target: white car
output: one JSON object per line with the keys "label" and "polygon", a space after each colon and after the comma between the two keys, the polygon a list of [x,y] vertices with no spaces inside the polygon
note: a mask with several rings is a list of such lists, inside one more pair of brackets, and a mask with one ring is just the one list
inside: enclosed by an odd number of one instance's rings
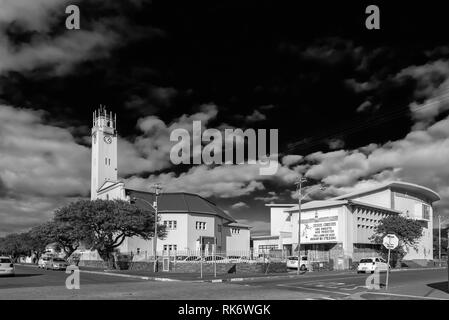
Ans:
{"label": "white car", "polygon": [[[291,256],[287,257],[287,268],[293,269],[297,269],[298,267],[298,257],[296,256]],[[301,256],[301,262],[300,267],[299,267],[301,271],[304,271],[310,269],[308,268],[309,266],[307,256]]]}
{"label": "white car", "polygon": [[373,273],[376,271],[382,272],[386,272],[390,267],[388,265],[385,260],[379,257],[367,257],[369,258],[365,258],[361,259],[357,268],[357,273]]}
{"label": "white car", "polygon": [[38,261],[38,268],[40,268],[44,269],[48,262],[51,258],[52,257],[41,257]]}
{"label": "white car", "polygon": [[9,257],[4,256],[0,256],[0,276],[4,275],[13,276],[15,275],[15,269],[14,265],[12,261]]}

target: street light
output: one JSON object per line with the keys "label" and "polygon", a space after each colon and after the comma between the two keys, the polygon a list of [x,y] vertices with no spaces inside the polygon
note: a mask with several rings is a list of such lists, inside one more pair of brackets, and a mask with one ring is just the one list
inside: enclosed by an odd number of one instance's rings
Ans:
{"label": "street light", "polygon": [[[297,187],[298,195],[298,260],[297,275],[299,275],[301,262],[300,250],[301,238],[300,240],[301,234],[301,212],[302,200],[308,196],[308,195],[313,192],[317,190],[313,188],[310,191],[303,195],[302,194],[302,184],[308,181],[305,177],[300,177],[296,183]],[[319,186],[320,191],[321,190],[325,190],[325,186],[321,184]]]}
{"label": "street light", "polygon": [[141,198],[133,197],[133,200],[140,200],[144,202],[152,208],[155,212],[154,232],[153,243],[154,262],[153,271],[157,273],[157,260],[158,262],[157,255],[157,236],[158,228],[157,230],[158,218],[158,197],[162,189],[160,185],[161,184],[156,184],[153,186],[155,190],[155,200],[153,204],[152,204],[146,200]]}

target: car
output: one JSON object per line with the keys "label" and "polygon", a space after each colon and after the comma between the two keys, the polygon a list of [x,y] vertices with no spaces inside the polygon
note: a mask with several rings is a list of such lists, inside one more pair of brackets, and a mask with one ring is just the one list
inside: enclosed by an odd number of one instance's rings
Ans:
{"label": "car", "polygon": [[46,256],[42,257],[38,260],[38,268],[45,268],[46,263],[51,259],[50,257]]}
{"label": "car", "polygon": [[179,262],[177,261],[182,261],[188,258],[190,256],[184,255],[179,255],[175,257],[176,261]]}
{"label": "car", "polygon": [[227,263],[230,261],[222,256],[215,255],[211,255],[209,256],[203,257],[203,261],[207,263]]}
{"label": "car", "polygon": [[[298,257],[296,256],[291,256],[287,257],[287,268],[292,269],[297,269],[298,267]],[[307,256],[301,256],[301,262],[300,267],[299,267],[301,271],[305,271],[309,269],[309,265]]]}
{"label": "car", "polygon": [[177,262],[199,262],[201,260],[200,256],[187,256],[184,260],[180,260],[178,261],[177,259]]}
{"label": "car", "polygon": [[61,258],[51,258],[45,263],[44,268],[48,270],[48,269],[55,270],[66,270],[69,265],[67,261]]}
{"label": "car", "polygon": [[357,273],[373,273],[376,271],[382,272],[386,272],[390,267],[385,260],[379,257],[369,257],[361,259],[357,267]]}
{"label": "car", "polygon": [[12,259],[9,257],[4,256],[0,256],[0,276],[15,276],[15,268]]}
{"label": "car", "polygon": [[240,263],[245,262],[245,263],[249,261],[249,259],[245,256],[227,256],[227,258],[228,262],[233,263]]}

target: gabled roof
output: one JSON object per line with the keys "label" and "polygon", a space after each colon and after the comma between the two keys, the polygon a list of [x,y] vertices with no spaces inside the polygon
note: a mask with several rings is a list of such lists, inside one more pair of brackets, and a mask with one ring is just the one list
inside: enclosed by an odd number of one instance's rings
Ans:
{"label": "gabled roof", "polygon": [[230,222],[232,223],[227,223],[226,226],[232,227],[236,227],[250,229],[251,227],[247,225],[237,222]]}
{"label": "gabled roof", "polygon": [[359,191],[346,194],[329,199],[332,200],[336,200],[349,199],[369,193],[379,191],[385,189],[393,188],[401,190],[405,192],[409,192],[421,195],[433,202],[440,200],[439,194],[432,190],[426,187],[415,184],[399,181],[395,181],[382,184],[378,186]]}
{"label": "gabled roof", "polygon": [[[218,216],[236,224],[237,221],[213,203],[210,201],[198,195],[189,193],[180,192],[178,193],[162,193],[158,198],[158,213],[181,213],[202,214]],[[126,194],[130,196],[131,200],[134,197],[145,200],[152,204],[155,200],[155,193],[129,189],[125,189]],[[148,209],[148,205],[141,201],[136,201],[136,205],[144,209]]]}

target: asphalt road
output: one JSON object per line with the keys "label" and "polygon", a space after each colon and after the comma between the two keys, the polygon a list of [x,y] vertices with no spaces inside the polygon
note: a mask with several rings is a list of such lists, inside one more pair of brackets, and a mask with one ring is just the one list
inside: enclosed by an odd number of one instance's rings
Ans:
{"label": "asphalt road", "polygon": [[[56,271],[42,269],[32,266],[22,266],[16,265],[16,273],[14,277],[6,277],[4,276],[0,277],[0,290],[4,289],[13,288],[47,287],[61,286],[65,288],[66,278],[70,275],[65,273],[65,271]],[[80,276],[80,286],[91,284],[111,284],[115,283],[138,282],[143,280],[127,278],[115,277],[104,275],[85,273]]]}
{"label": "asphalt road", "polygon": [[[358,274],[354,272],[344,272],[340,273],[321,275],[317,273],[311,273],[299,278],[291,279],[263,279],[251,281],[238,282],[242,285],[248,285],[260,288],[282,288],[286,290],[314,293],[320,293],[329,299],[345,299],[353,297],[356,293],[370,292],[379,293],[386,292],[386,273],[380,273],[379,278],[379,284],[380,290],[371,289],[367,288],[367,279],[372,274]],[[424,270],[391,272],[390,271],[388,287],[388,292],[393,294],[413,296],[426,298],[430,298],[434,296],[449,298],[447,291],[447,284],[448,274],[447,269],[422,269]],[[374,294],[368,298],[374,299]]]}
{"label": "asphalt road", "polygon": [[[366,279],[371,275],[359,274],[352,272],[308,273],[303,275],[284,278],[259,279],[236,282],[214,283],[182,282],[163,282],[119,277],[108,275],[80,273],[80,290],[68,290],[65,286],[65,282],[68,275],[63,271],[49,271],[27,266],[16,266],[16,277],[0,277],[0,299],[152,299],[175,300],[207,300],[211,299],[220,300],[289,300],[293,299],[310,300],[343,300],[360,298],[360,294],[368,299],[449,299],[449,293],[445,293],[447,286],[447,269],[434,270],[404,271],[391,273],[388,295],[379,295],[386,290],[382,285],[381,290],[367,290],[366,285]],[[380,274],[380,284],[385,285],[385,274]]]}

